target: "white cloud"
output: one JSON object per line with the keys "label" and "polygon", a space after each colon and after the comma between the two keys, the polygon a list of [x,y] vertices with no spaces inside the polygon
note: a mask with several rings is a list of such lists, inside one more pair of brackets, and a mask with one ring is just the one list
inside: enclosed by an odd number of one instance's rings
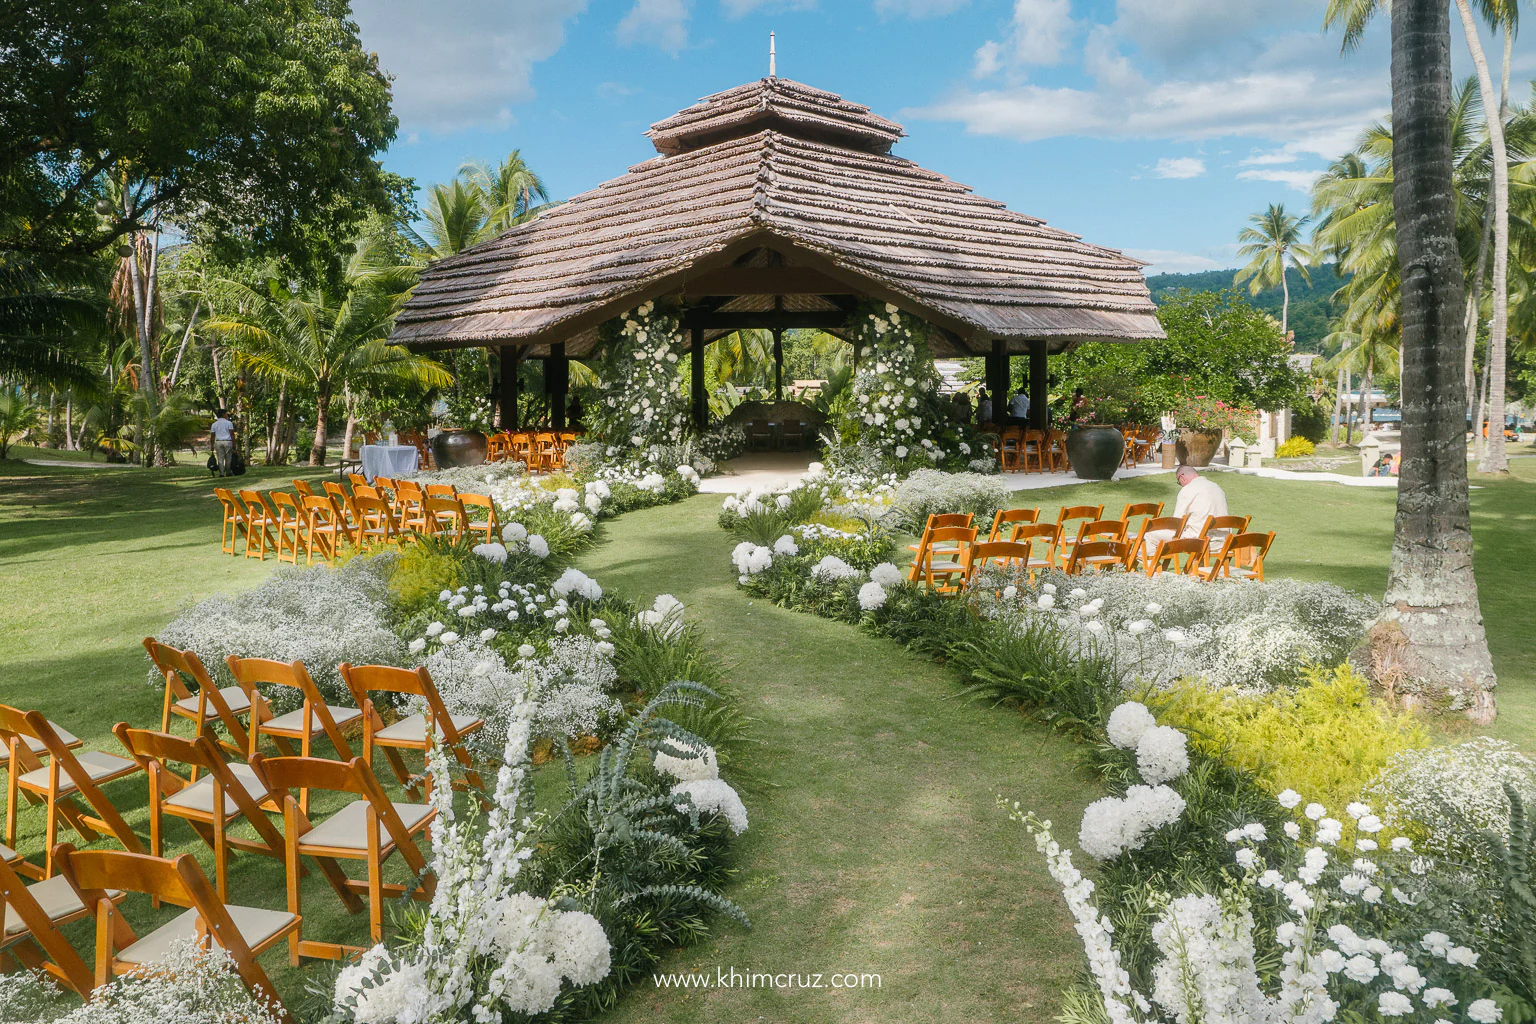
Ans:
{"label": "white cloud", "polygon": [[1004,42],[988,41],[976,51],[974,73],[978,77],[988,77],[1005,68],[1018,69],[1031,65],[1052,66],[1060,62],[1077,25],[1071,17],[1071,0],[1015,0],[1009,35]]}
{"label": "white cloud", "polygon": [[[874,9],[881,17],[898,16],[919,19],[944,16],[952,13],[968,5],[969,0],[875,0]],[[728,0],[728,2],[738,2],[738,0]]]}
{"label": "white cloud", "polygon": [[1166,63],[1184,65],[1192,59],[1202,59],[1228,48],[1222,44],[1279,24],[1295,24],[1300,16],[1313,26],[1321,25],[1326,0],[1179,0],[1117,0],[1113,29],[1117,36],[1133,43],[1140,52]]}
{"label": "white cloud", "polygon": [[635,0],[634,6],[619,22],[616,29],[616,37],[619,43],[626,46],[641,43],[652,45],[674,56],[688,45],[688,23],[691,16],[691,0]]}
{"label": "white cloud", "polygon": [[1156,177],[1167,179],[1190,179],[1205,176],[1206,168],[1204,161],[1198,158],[1188,157],[1177,158],[1163,158],[1159,159],[1153,171]]}
{"label": "white cloud", "polygon": [[740,18],[760,9],[771,11],[784,10],[809,10],[817,7],[817,0],[722,0],[722,7],[728,18]]}
{"label": "white cloud", "polygon": [[1205,256],[1173,250],[1153,249],[1123,249],[1126,255],[1149,264],[1146,270],[1146,274],[1171,273],[1185,273],[1221,269],[1227,265]]}
{"label": "white cloud", "polygon": [[443,0],[428,6],[412,0],[354,0],[353,9],[364,47],[378,52],[383,67],[396,77],[393,86],[394,109],[407,132],[445,133],[472,127],[504,126],[512,122],[511,105],[531,100],[535,94],[531,80],[534,65],[553,56],[565,42],[565,22],[586,9],[588,0]]}
{"label": "white cloud", "polygon": [[1320,170],[1299,170],[1270,169],[1266,170],[1247,170],[1238,173],[1238,179],[1279,182],[1296,191],[1307,193],[1315,182],[1324,172]]}

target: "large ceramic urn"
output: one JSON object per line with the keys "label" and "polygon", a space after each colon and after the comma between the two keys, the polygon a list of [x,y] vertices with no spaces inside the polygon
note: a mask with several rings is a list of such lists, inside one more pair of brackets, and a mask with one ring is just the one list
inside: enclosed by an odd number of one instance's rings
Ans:
{"label": "large ceramic urn", "polygon": [[1079,478],[1089,480],[1105,480],[1112,479],[1124,456],[1124,437],[1118,429],[1107,426],[1085,426],[1075,428],[1066,435],[1066,450],[1072,470]]}
{"label": "large ceramic urn", "polygon": [[1205,467],[1210,465],[1220,447],[1224,432],[1220,430],[1198,430],[1185,428],[1180,430],[1176,448],[1177,457],[1180,464],[1195,467]]}
{"label": "large ceramic urn", "polygon": [[488,440],[485,434],[477,430],[462,430],[455,429],[440,431],[431,441],[432,451],[437,468],[442,469],[477,466],[485,462],[488,445]]}

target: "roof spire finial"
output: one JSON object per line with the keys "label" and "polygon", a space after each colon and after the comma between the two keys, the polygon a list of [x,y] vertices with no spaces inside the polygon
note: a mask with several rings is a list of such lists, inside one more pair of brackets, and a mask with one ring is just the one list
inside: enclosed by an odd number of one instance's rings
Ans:
{"label": "roof spire finial", "polygon": [[770,38],[769,63],[769,78],[776,78],[775,32],[770,31]]}

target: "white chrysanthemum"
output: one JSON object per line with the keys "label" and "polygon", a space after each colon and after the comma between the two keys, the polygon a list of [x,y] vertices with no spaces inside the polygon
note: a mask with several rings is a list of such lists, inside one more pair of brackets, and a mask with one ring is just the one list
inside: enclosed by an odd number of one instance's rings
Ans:
{"label": "white chrysanthemum", "polygon": [[898,586],[903,581],[903,573],[894,563],[884,562],[875,566],[870,572],[870,580],[886,588]]}
{"label": "white chrysanthemum", "polygon": [[858,598],[861,609],[865,611],[871,611],[881,608],[885,604],[887,597],[885,590],[879,583],[872,581],[861,586],[858,594]]}
{"label": "white chrysanthemum", "polygon": [[1154,726],[1144,732],[1136,745],[1138,771],[1148,783],[1157,784],[1169,781],[1186,773],[1189,766],[1186,737],[1181,731],[1170,726]]}
{"label": "white chrysanthemum", "polygon": [[527,542],[529,553],[540,559],[548,558],[550,551],[548,544],[543,536],[536,534],[528,535]]}
{"label": "white chrysanthemum", "polygon": [[520,545],[527,539],[528,534],[526,529],[522,524],[515,522],[510,522],[502,529],[502,538],[507,544]]}
{"label": "white chrysanthemum", "polygon": [[1143,734],[1156,725],[1155,719],[1145,705],[1133,701],[1122,703],[1113,709],[1107,721],[1108,738],[1113,745],[1121,749],[1135,749]]}
{"label": "white chrysanthemum", "polygon": [[745,808],[738,794],[728,783],[717,778],[677,783],[670,791],[675,795],[687,795],[698,810],[723,815],[733,832],[739,835],[748,829],[748,820]]}
{"label": "white chrysanthemum", "polygon": [[863,574],[836,556],[826,555],[811,569],[811,576],[823,582],[828,582],[856,577]]}
{"label": "white chrysanthemum", "polygon": [[657,770],[674,778],[681,782],[699,781],[719,778],[717,755],[713,747],[705,746],[701,749],[672,739],[670,743],[675,747],[692,751],[696,756],[682,757],[670,755],[662,751],[657,751],[654,758],[654,765]]}
{"label": "white chrysanthemum", "polygon": [[773,545],[773,552],[778,555],[791,556],[796,556],[799,552],[798,546],[793,536],[787,534],[778,538]]}
{"label": "white chrysanthemum", "polygon": [[566,598],[573,594],[594,602],[601,599],[603,592],[601,586],[593,579],[572,566],[566,569],[551,587],[551,591],[559,597]]}

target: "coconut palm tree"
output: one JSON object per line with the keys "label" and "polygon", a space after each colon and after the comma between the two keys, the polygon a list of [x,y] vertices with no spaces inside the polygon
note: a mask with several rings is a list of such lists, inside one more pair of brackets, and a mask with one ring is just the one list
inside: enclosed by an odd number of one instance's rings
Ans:
{"label": "coconut palm tree", "polygon": [[[537,215],[548,203],[548,194],[541,177],[523,161],[519,150],[513,150],[499,165],[492,167],[482,162],[467,164],[458,172],[479,189],[487,215],[485,229],[487,237],[500,233]],[[542,201],[535,205],[534,199]]]}
{"label": "coconut palm tree", "polygon": [[1475,696],[1471,716],[1485,722],[1494,718],[1493,673],[1474,574],[1463,416],[1466,405],[1461,360],[1464,264],[1457,238],[1457,202],[1452,130],[1446,111],[1452,107],[1449,14],[1445,0],[1394,0],[1392,12],[1392,96],[1395,235],[1399,262],[1415,270],[1400,281],[1402,364],[1402,456],[1391,564],[1382,618],[1374,635],[1411,678],[1470,691]]}
{"label": "coconut palm tree", "polygon": [[382,237],[362,238],[345,269],[339,291],[321,285],[292,292],[274,286],[266,293],[240,281],[221,279],[212,285],[210,299],[213,311],[206,328],[222,335],[240,363],[258,374],[292,388],[302,388],[314,394],[317,412],[310,466],[325,464],[329,405],[345,392],[364,393],[389,379],[405,379],[429,387],[448,386],[453,377],[437,362],[385,341],[416,272],[392,262]]}
{"label": "coconut palm tree", "polygon": [[1250,292],[1255,295],[1268,288],[1280,286],[1283,292],[1282,313],[1282,335],[1288,338],[1288,311],[1289,297],[1287,269],[1295,269],[1305,282],[1310,283],[1310,265],[1317,258],[1313,249],[1302,241],[1302,227],[1308,218],[1288,214],[1282,204],[1271,204],[1264,213],[1250,217],[1251,226],[1243,229],[1238,237],[1243,244],[1237,253],[1240,258],[1250,258],[1250,262],[1236,274],[1234,284],[1250,283]]}
{"label": "coconut palm tree", "polygon": [[488,238],[488,213],[484,194],[474,182],[455,177],[451,182],[429,186],[422,210],[424,229],[420,234],[408,224],[403,230],[408,240],[428,258],[435,260],[461,251]]}

